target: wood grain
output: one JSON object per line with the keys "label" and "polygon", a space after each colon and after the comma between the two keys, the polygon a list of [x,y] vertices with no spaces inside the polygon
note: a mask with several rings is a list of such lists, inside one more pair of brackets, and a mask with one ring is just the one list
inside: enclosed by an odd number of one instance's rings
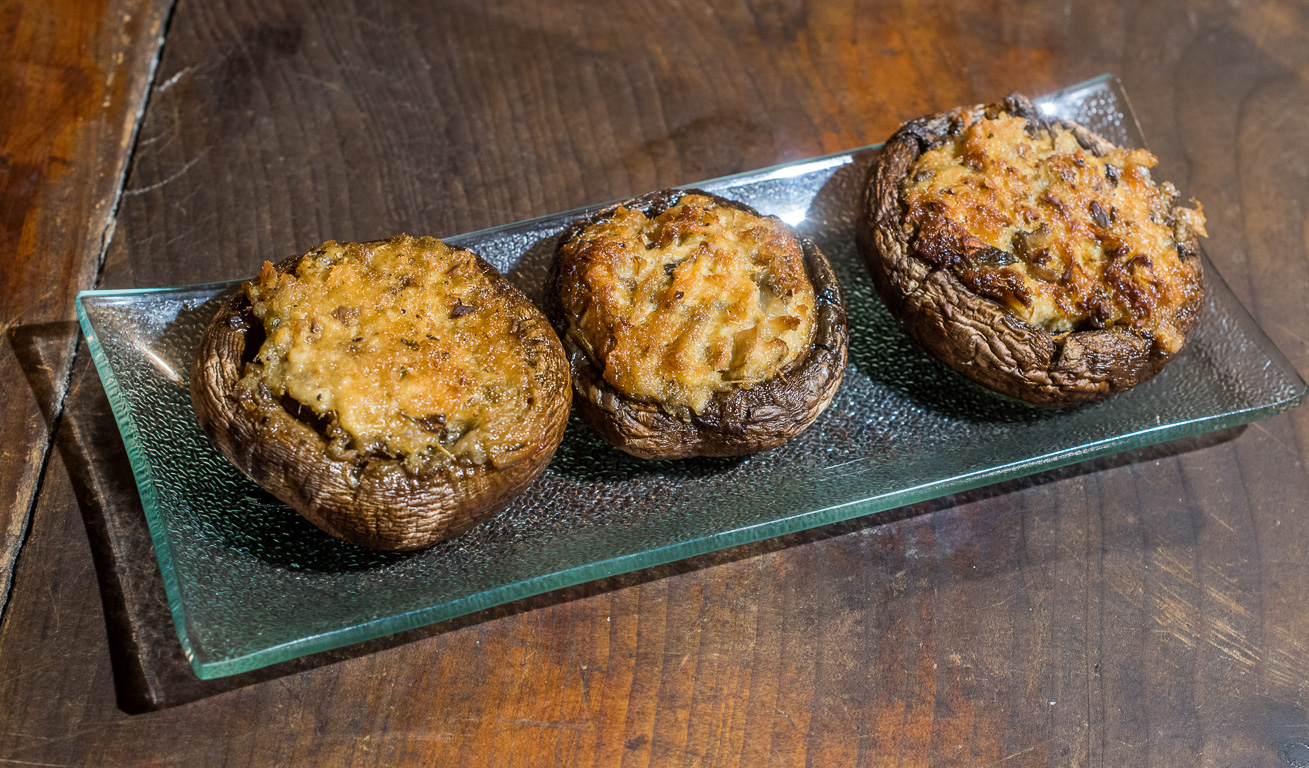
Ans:
{"label": "wood grain", "polygon": [[0,255],[0,332],[0,387],[5,407],[0,421],[0,616],[8,599],[13,564],[22,544],[50,438],[50,428],[59,413],[77,334],[72,299],[79,290],[92,287],[106,243],[112,233],[113,215],[146,87],[162,37],[166,0],[58,0],[40,3],[0,2],[0,100],[8,114],[0,123]]}
{"label": "wood grain", "polygon": [[[400,639],[403,643],[213,687],[157,678],[146,685],[180,706],[129,716],[114,704],[134,673],[105,639],[121,608],[97,577],[98,520],[132,521],[131,484],[88,484],[86,462],[121,462],[93,375],[83,362],[32,522],[0,640],[0,762],[115,765],[1093,765],[1309,766],[1309,723],[1302,687],[1309,678],[1307,410],[1301,409],[1208,444],[1128,455],[551,596]],[[1294,3],[1025,4],[700,3],[443,5],[363,0],[183,3],[176,10],[103,273],[106,287],[155,286],[235,277],[327,238],[364,239],[399,232],[448,234],[880,140],[913,115],[1020,90],[1036,94],[1110,70],[1120,74],[1166,176],[1206,205],[1212,260],[1295,366],[1309,371],[1309,134],[1309,12]]]}

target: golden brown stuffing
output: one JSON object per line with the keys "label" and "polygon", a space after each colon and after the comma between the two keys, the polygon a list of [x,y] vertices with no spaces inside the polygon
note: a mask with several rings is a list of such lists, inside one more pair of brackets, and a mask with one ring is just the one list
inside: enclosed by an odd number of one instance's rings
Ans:
{"label": "golden brown stuffing", "polygon": [[815,316],[814,293],[804,268],[801,245],[782,223],[717,203],[703,195],[688,194],[655,218],[622,206],[611,216],[585,229],[562,248],[562,302],[570,333],[603,371],[604,379],[629,397],[700,411],[715,393],[749,386],[782,373],[807,352],[813,336]]}
{"label": "golden brown stuffing", "polygon": [[1204,235],[1203,211],[1172,207],[1177,192],[1171,184],[1156,185],[1149,174],[1157,159],[1147,151],[1116,148],[1099,158],[1079,145],[1073,134],[1064,128],[1028,133],[1026,119],[1005,115],[973,122],[956,138],[921,154],[902,187],[915,250],[933,266],[950,269],[972,292],[997,302],[1014,316],[1055,333],[1122,326],[1137,328],[1154,338],[1161,351],[1174,354],[1186,337],[1173,310],[1197,299],[1202,289],[1193,270],[1183,267],[1175,243],[1186,230]]}

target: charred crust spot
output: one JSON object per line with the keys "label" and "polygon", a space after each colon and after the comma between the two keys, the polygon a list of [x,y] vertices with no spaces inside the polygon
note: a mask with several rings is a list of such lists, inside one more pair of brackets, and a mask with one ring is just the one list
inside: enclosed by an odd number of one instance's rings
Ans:
{"label": "charred crust spot", "polygon": [[962,282],[977,295],[992,299],[1004,306],[1031,306],[1031,297],[1021,276],[1011,269],[1002,269],[980,268],[966,265],[957,272]]}
{"label": "charred crust spot", "polygon": [[1098,201],[1092,200],[1089,205],[1089,212],[1093,220],[1102,228],[1108,228],[1111,222],[1110,217]]}

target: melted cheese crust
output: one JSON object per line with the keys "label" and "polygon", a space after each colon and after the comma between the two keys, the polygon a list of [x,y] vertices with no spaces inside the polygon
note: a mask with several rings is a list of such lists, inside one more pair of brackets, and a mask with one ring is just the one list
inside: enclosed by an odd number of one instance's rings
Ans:
{"label": "melted cheese crust", "polygon": [[1170,205],[1178,193],[1169,182],[1156,187],[1149,170],[1158,160],[1147,151],[1116,148],[1101,158],[1082,148],[1072,133],[1060,127],[1028,134],[1026,119],[1002,114],[993,119],[982,118],[966,128],[958,138],[923,153],[906,178],[902,190],[916,250],[933,266],[950,269],[972,292],[993,300],[1020,319],[1055,333],[1125,325],[1148,333],[1163,351],[1174,354],[1185,340],[1175,310],[1198,298],[1202,289],[1194,273],[1182,264],[1174,241],[1190,232],[1205,235],[1203,212]]}
{"label": "melted cheese crust", "polygon": [[282,273],[266,262],[258,279],[244,286],[267,336],[254,362],[248,364],[241,385],[266,387],[277,399],[289,397],[315,415],[336,448],[403,459],[412,470],[432,462],[507,465],[522,455],[535,433],[533,360],[525,355],[520,325],[529,321],[520,305],[492,284],[468,251],[453,249],[434,238],[401,236],[381,243],[326,243],[300,260],[293,274]]}
{"label": "melted cheese crust", "polygon": [[688,195],[651,220],[643,212],[620,207],[612,216],[583,230],[562,248],[562,301],[570,334],[603,369],[603,379],[630,397],[700,412],[715,393],[755,384],[779,374],[806,353],[813,339],[815,316],[814,290],[805,272],[801,245],[781,222],[721,205],[703,195]]}

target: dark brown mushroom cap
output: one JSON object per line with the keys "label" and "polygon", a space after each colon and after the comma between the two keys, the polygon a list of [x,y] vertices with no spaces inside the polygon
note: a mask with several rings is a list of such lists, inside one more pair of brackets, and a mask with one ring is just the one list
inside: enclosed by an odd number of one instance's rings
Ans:
{"label": "dark brown mushroom cap", "polygon": [[[1082,147],[1100,157],[1115,146],[1075,122],[1045,119],[1031,102],[1017,93],[995,104],[960,108],[907,122],[886,143],[871,170],[865,189],[856,230],[858,249],[886,306],[907,333],[929,352],[964,375],[998,392],[1037,404],[1060,405],[1098,400],[1144,382],[1159,372],[1174,355],[1166,353],[1144,332],[1123,326],[1056,334],[1018,319],[991,300],[975,295],[947,268],[934,268],[914,251],[905,218],[902,183],[922,153],[951,139],[982,116],[1004,112],[1027,119],[1030,132],[1056,125],[1071,131]],[[1198,286],[1202,278],[1196,232],[1177,228],[1174,239],[1182,265],[1193,272]],[[1187,337],[1198,323],[1203,293],[1197,290],[1192,300],[1175,309],[1178,326]]]}
{"label": "dark brown mushroom cap", "polygon": [[[774,448],[806,429],[829,404],[841,381],[847,358],[848,337],[844,304],[838,282],[829,262],[812,242],[796,235],[802,250],[804,266],[815,293],[816,318],[811,348],[781,373],[752,386],[715,393],[699,414],[688,408],[668,410],[660,404],[632,398],[605,381],[600,367],[567,331],[567,323],[558,300],[560,274],[556,271],[549,310],[567,354],[576,396],[574,401],[583,420],[609,443],[630,454],[647,459],[671,459],[698,456],[738,456]],[[570,226],[560,237],[560,248],[584,229],[613,215],[619,207],[640,210],[651,219],[674,205],[686,194],[705,195],[719,204],[759,216],[756,209],[697,189],[658,191],[612,205]]]}
{"label": "dark brown mushroom cap", "polygon": [[[330,456],[328,440],[313,424],[299,418],[262,386],[253,394],[240,394],[236,386],[243,374],[245,363],[256,355],[265,333],[244,290],[239,289],[225,301],[204,334],[190,369],[190,391],[199,424],[227,458],[246,475],[330,535],[367,547],[385,550],[410,550],[426,547],[453,536],[501,510],[546,467],[562,439],[570,408],[571,390],[563,349],[545,317],[489,264],[476,257],[476,262],[496,290],[508,293],[527,320],[517,328],[529,355],[535,355],[544,395],[535,399],[535,407],[543,412],[535,452],[505,467],[464,462],[414,473],[406,470],[401,459],[377,455]],[[279,271],[292,272],[302,257],[293,257],[276,265]]]}

